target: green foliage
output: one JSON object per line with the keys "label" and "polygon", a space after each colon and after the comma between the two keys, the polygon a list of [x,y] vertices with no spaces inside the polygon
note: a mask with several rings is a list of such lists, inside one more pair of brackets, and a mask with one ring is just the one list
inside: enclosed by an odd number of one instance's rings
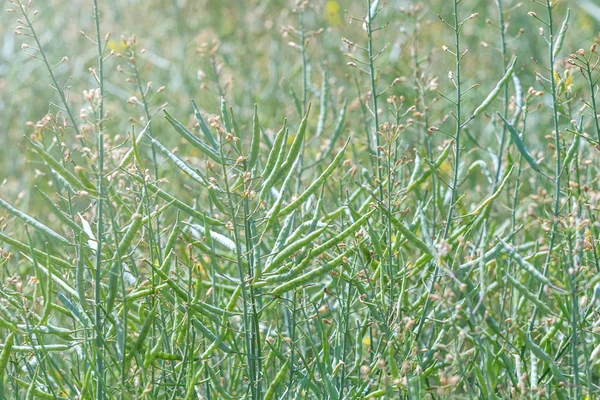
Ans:
{"label": "green foliage", "polygon": [[[598,27],[585,9],[562,2],[439,0],[399,8],[393,1],[252,1],[34,2],[11,0],[0,30],[7,43],[17,40],[22,51],[0,56],[0,78],[3,146],[0,150],[0,167],[5,173],[0,206],[0,398],[95,399],[184,399],[557,398],[596,398],[600,393],[598,318],[600,281],[597,175],[600,128],[597,105],[598,57],[592,32]],[[66,27],[83,23],[77,39]],[[2,31],[11,21],[17,23],[14,33]]]}

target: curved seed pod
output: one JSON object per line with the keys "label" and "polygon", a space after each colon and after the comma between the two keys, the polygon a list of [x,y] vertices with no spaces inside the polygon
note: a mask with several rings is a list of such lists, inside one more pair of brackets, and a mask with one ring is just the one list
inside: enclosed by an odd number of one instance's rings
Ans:
{"label": "curved seed pod", "polygon": [[[411,184],[407,185],[405,190],[405,194],[410,192],[420,185],[433,173],[433,169],[439,168],[448,156],[452,147],[451,143],[446,146],[442,152],[438,157],[434,163],[433,168],[431,168],[426,171],[424,171],[422,175]],[[366,204],[368,205],[370,203],[370,199]]]}
{"label": "curved seed pod", "polygon": [[77,232],[83,232],[83,228],[73,221],[71,217],[63,212],[49,196],[36,185],[35,184],[35,188],[40,195],[44,200],[46,205],[49,207],[53,214],[55,214],[61,221],[72,229]]}
{"label": "curved seed pod", "polygon": [[16,332],[17,330],[17,326],[13,323],[5,319],[3,318],[5,317],[0,316],[0,328],[4,328],[9,330],[11,332]]}
{"label": "curved seed pod", "polygon": [[[157,194],[157,195],[173,205],[177,208],[191,216],[203,220],[204,218],[204,214],[179,200],[174,197],[157,186],[150,183],[146,183],[146,187],[152,192]],[[224,223],[216,219],[209,217],[207,217],[208,222],[212,225],[219,226],[225,225]],[[138,176],[132,175],[133,180],[138,182],[143,183],[142,179]]]}
{"label": "curved seed pod", "polygon": [[503,180],[495,192],[491,196],[486,199],[472,212],[464,216],[465,217],[473,216],[477,215],[487,207],[495,199],[500,196],[506,185],[514,167],[511,167],[507,172]]}
{"label": "curved seed pod", "polygon": [[195,224],[183,223],[187,225],[195,231],[199,238],[200,234],[204,234],[209,240],[213,240],[220,244],[224,247],[231,251],[236,252],[236,247],[235,242],[229,238],[217,232],[214,232],[208,229],[201,225]]}
{"label": "curved seed pod", "polygon": [[0,198],[0,206],[7,210],[9,214],[21,220],[34,228],[45,235],[56,240],[61,243],[65,245],[69,245],[70,243],[68,240],[45,225],[14,207],[7,202]]}
{"label": "curved seed pod", "polygon": [[566,381],[566,378],[553,358],[548,354],[540,347],[536,344],[530,339],[529,335],[526,335],[525,340],[525,344],[528,349],[536,356],[547,364],[550,368],[553,374],[555,379],[559,381]]}
{"label": "curved seed pod", "polygon": [[271,208],[266,217],[267,223],[263,231],[263,234],[268,232],[275,222],[280,214],[281,206],[287,190],[287,186],[289,185],[291,180],[295,174],[295,166],[297,165],[297,161],[289,171],[281,187],[279,196]]}
{"label": "curved seed pod", "polygon": [[415,150],[415,162],[412,174],[411,175],[408,186],[412,185],[416,180],[417,178],[417,174],[421,173],[421,169],[422,161],[419,152]]}
{"label": "curved seed pod", "polygon": [[537,163],[525,145],[516,129],[502,114],[498,113],[498,114],[503,121],[510,133],[514,143],[519,151],[523,157],[532,168],[535,171],[539,173],[540,169]]}
{"label": "curved seed pod", "polygon": [[289,171],[298,158],[303,144],[307,126],[309,113],[310,113],[311,105],[309,102],[306,113],[303,118],[301,122],[293,142],[286,158],[278,172],[278,179],[284,176],[286,176]]}
{"label": "curved seed pod", "polygon": [[134,349],[139,352],[142,349],[146,339],[154,322],[155,317],[157,310],[158,306],[155,306],[146,317],[143,324],[141,328],[137,339],[134,343]]}
{"label": "curved seed pod", "polygon": [[516,74],[513,74],[512,78],[515,91],[515,111],[510,121],[514,124],[522,112],[523,102],[523,91],[522,86],[520,80]]}
{"label": "curved seed pod", "polygon": [[215,152],[215,150],[209,147],[197,138],[182,124],[177,120],[170,115],[166,110],[164,110],[165,116],[167,120],[183,138],[203,153],[214,161],[220,164],[221,160],[220,155]]}
{"label": "curved seed pod", "polygon": [[145,355],[143,365],[146,370],[154,361],[158,353],[161,349],[163,343],[164,335],[159,335],[158,340],[157,340],[155,345],[151,348],[149,348]]}
{"label": "curved seed pod", "polygon": [[106,314],[110,314],[112,312],[118,289],[118,282],[120,275],[118,269],[121,262],[119,258],[124,256],[128,251],[134,236],[142,225],[142,218],[141,214],[143,201],[141,201],[136,212],[132,217],[132,221],[125,234],[120,241],[110,267],[109,275],[108,292],[106,300]]}
{"label": "curved seed pod", "polygon": [[285,140],[287,129],[287,119],[285,119],[283,125],[281,129],[276,135],[271,149],[268,157],[267,162],[261,175],[264,178],[269,176],[281,156],[279,154],[283,152],[282,148]]}
{"label": "curved seed pod", "polygon": [[542,311],[545,315],[550,316],[554,314],[552,310],[543,302],[538,299],[536,294],[532,292],[529,288],[526,287],[519,281],[510,274],[506,273],[506,277],[508,282],[513,286],[529,301],[536,305],[540,311]]}
{"label": "curved seed pod", "polygon": [[4,349],[3,347],[2,352],[0,355],[0,379],[4,379],[4,375],[10,358],[11,351],[14,345],[15,332],[8,335],[4,344]]}
{"label": "curved seed pod", "polygon": [[567,30],[568,30],[571,12],[570,8],[569,8],[564,19],[558,36],[555,42],[552,55],[555,60],[562,49]]}
{"label": "curved seed pod", "polygon": [[310,244],[326,230],[328,226],[322,228],[312,232],[303,238],[291,244],[280,251],[273,259],[271,263],[266,265],[264,271],[263,269],[263,274],[267,273],[279,267],[287,257],[306,246],[310,245]]}
{"label": "curved seed pod", "polygon": [[194,113],[196,118],[199,122],[200,128],[205,138],[211,145],[215,150],[219,150],[219,145],[213,136],[210,130],[202,116],[194,100],[191,100],[194,109]]}
{"label": "curved seed pod", "polygon": [[223,123],[225,128],[228,133],[232,133],[232,125],[231,120],[229,115],[226,101],[224,97],[221,97],[221,104],[220,102],[221,110],[221,115]]}
{"label": "curved seed pod", "polygon": [[89,191],[93,193],[93,194],[97,194],[95,188],[87,188],[72,172],[67,169],[53,157],[44,149],[39,145],[26,138],[26,139],[36,152],[45,161],[47,165],[70,185],[74,188],[78,190],[85,191]]}
{"label": "curved seed pod", "polygon": [[353,248],[347,250],[336,258],[316,269],[290,280],[283,284],[275,288],[271,293],[276,296],[284,293],[288,291],[302,286],[308,282],[319,276],[323,275],[331,271],[338,266],[344,262],[344,260],[351,251],[355,251]]}
{"label": "curved seed pod", "polygon": [[347,107],[347,102],[348,101],[344,100],[342,107],[338,116],[334,130],[329,144],[327,148],[323,154],[320,158],[321,160],[327,158],[331,153],[341,133],[344,126],[345,118]]}
{"label": "curved seed pod", "polygon": [[[295,213],[293,213],[285,219],[278,235],[275,242],[272,247],[272,252],[275,253],[279,251],[283,247],[285,242],[290,235],[291,228],[293,224],[295,217]],[[267,259],[267,264],[269,264],[274,256],[274,254]]]}
{"label": "curved seed pod", "polygon": [[327,100],[329,92],[329,75],[326,70],[323,74],[323,78],[320,96],[320,110],[318,122],[315,135],[316,137],[320,137],[324,129],[327,117],[328,105]]}
{"label": "curved seed pod", "polygon": [[393,225],[407,240],[418,248],[422,252],[427,255],[432,256],[431,251],[427,245],[422,241],[409,229],[397,219],[390,213],[388,213],[388,216]]}
{"label": "curved seed pod", "polygon": [[311,254],[316,257],[322,254],[326,251],[337,245],[343,241],[346,237],[353,233],[360,228],[367,219],[372,215],[375,210],[372,210],[364,215],[335,237],[331,239],[323,244],[311,250]]}
{"label": "curved seed pod", "polygon": [[[132,146],[133,147],[129,150],[127,152],[119,164],[119,168],[122,168],[130,162],[134,155],[134,147]],[[150,125],[151,122],[148,122],[145,127],[141,130],[137,137],[134,140],[135,144],[138,148],[149,129]]]}
{"label": "curved seed pod", "polygon": [[273,381],[269,386],[264,396],[264,400],[273,400],[277,392],[278,386],[282,383],[286,376],[289,363],[288,361],[285,361],[280,370]]}
{"label": "curved seed pod", "polygon": [[260,140],[261,134],[257,105],[255,104],[254,108],[253,125],[253,135],[251,145],[251,149],[250,154],[248,158],[248,168],[252,170],[257,163],[260,144]]}
{"label": "curved seed pod", "polygon": [[471,119],[475,118],[486,110],[497,97],[503,88],[507,83],[511,77],[514,72],[517,58],[516,56],[512,61],[507,70],[505,74],[495,87],[489,94],[479,107],[477,107],[470,118]]}
{"label": "curved seed pod", "polygon": [[[268,194],[279,176],[285,155],[285,146],[281,146],[277,159],[270,173],[267,178],[263,182],[259,198],[261,201],[265,199]],[[289,131],[290,130],[286,130],[285,138],[287,139]]]}
{"label": "curved seed pod", "polygon": [[148,137],[151,141],[164,155],[172,161],[175,166],[195,181],[206,187],[210,186],[209,185],[205,178],[195,171],[182,160],[177,156],[170,151],[165,147],[157,140],[151,137]]}
{"label": "curved seed pod", "polygon": [[524,259],[513,247],[500,238],[498,238],[499,242],[503,245],[504,249],[513,257],[519,266],[523,269],[533,278],[542,284],[551,285],[551,281],[539,271],[531,264]]}
{"label": "curved seed pod", "polygon": [[575,135],[574,138],[573,142],[569,148],[566,154],[563,165],[567,168],[570,162],[574,159],[576,154],[578,154],[579,147],[581,135]]}
{"label": "curved seed pod", "polygon": [[343,160],[343,156],[349,142],[349,140],[347,140],[344,146],[338,153],[332,162],[314,182],[301,194],[293,201],[279,212],[279,216],[284,216],[289,214],[294,211],[297,207],[301,206],[312,194],[317,191],[322,184],[328,179],[338,166],[341,162]]}

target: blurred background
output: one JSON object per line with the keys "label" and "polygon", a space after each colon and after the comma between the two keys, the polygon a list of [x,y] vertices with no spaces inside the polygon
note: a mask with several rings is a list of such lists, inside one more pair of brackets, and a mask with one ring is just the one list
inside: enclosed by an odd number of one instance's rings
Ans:
{"label": "blurred background", "polygon": [[[147,114],[139,101],[140,91],[128,62],[130,55],[123,41],[135,37],[135,58],[140,80],[147,92],[150,115],[157,117],[154,126],[159,130],[165,126],[160,110],[161,105],[180,120],[188,121],[192,111],[190,99],[194,99],[204,113],[219,113],[219,99],[222,94],[234,108],[242,125],[246,126],[251,117],[254,103],[258,103],[263,126],[275,129],[285,117],[298,120],[297,101],[303,101],[302,52],[299,45],[301,31],[307,39],[304,60],[307,67],[307,101],[317,103],[325,70],[330,81],[330,101],[334,114],[345,99],[349,105],[348,123],[343,136],[361,137],[365,133],[358,95],[368,96],[370,83],[366,75],[346,63],[352,60],[343,53],[361,51],[349,48],[342,38],[364,47],[367,38],[359,20],[366,14],[367,1],[333,0],[307,0],[299,12],[298,2],[279,0],[127,0],[119,1],[99,0],[103,32],[110,35],[105,66],[108,118],[105,125],[109,134],[126,138],[132,124],[142,128]],[[19,13],[3,12],[0,19],[0,182],[7,180],[2,187],[3,192],[19,192],[35,176],[36,164],[30,164],[23,136],[33,134],[45,116],[59,112],[59,98],[43,63],[29,54],[40,55],[32,50],[35,41],[20,30]],[[374,36],[376,50],[383,52],[378,59],[378,87],[383,88],[400,78],[386,94],[406,97],[409,106],[416,95],[413,73],[415,62],[421,63],[421,70],[440,92],[453,90],[447,73],[454,68],[452,57],[442,51],[442,45],[453,46],[452,33],[436,15],[451,19],[451,3],[445,0],[410,1],[389,0],[379,21],[388,25]],[[82,91],[97,87],[88,69],[96,65],[96,49],[90,38],[94,36],[92,0],[34,0],[33,5],[39,12],[33,19],[35,30],[57,78],[65,86],[71,108],[77,111],[86,107]],[[471,9],[480,16],[465,27],[463,46],[471,51],[464,62],[464,73],[468,78],[467,86],[496,81],[502,74],[502,63],[498,48],[498,16],[493,0],[465,0],[461,7],[466,17]],[[533,29],[527,13],[536,7],[529,2],[505,0],[503,4],[507,25],[508,53],[528,54],[537,59],[546,59],[546,46],[538,32]],[[589,48],[597,33],[600,7],[595,0],[559,1],[557,15],[563,16],[568,6],[573,8],[572,26],[564,46],[565,56],[581,47]],[[530,60],[520,60],[518,74],[525,89],[535,84],[536,64]],[[432,124],[443,123],[448,103],[435,100]],[[475,87],[472,96],[483,98],[490,88]],[[169,144],[173,135],[170,130],[158,136]],[[393,119],[384,104],[381,121]],[[415,141],[427,131],[415,129]],[[76,118],[83,123],[85,110]],[[15,8],[6,0],[4,8]]]}

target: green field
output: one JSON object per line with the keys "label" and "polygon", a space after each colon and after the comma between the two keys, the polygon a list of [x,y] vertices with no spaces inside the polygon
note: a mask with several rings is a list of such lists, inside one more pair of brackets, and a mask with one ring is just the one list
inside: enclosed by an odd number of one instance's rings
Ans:
{"label": "green field", "polygon": [[592,399],[600,397],[600,132],[599,53],[600,7],[595,1],[417,0],[284,0],[7,0],[0,21],[0,399],[546,399]]}

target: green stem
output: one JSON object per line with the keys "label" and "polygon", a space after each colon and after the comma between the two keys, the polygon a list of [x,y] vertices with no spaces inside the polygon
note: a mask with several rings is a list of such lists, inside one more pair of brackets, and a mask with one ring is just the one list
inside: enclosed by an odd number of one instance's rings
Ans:
{"label": "green stem", "polygon": [[101,42],[98,2],[94,0],[94,15],[96,30],[96,36],[98,55],[98,69],[97,74],[100,92],[100,100],[97,123],[98,129],[97,145],[98,157],[97,186],[98,190],[97,209],[97,230],[96,235],[97,243],[95,273],[95,295],[96,357],[97,378],[96,385],[96,398],[100,400],[104,398],[103,387],[103,380],[104,373],[102,343],[103,340],[101,294],[102,261],[103,235],[104,235],[103,218],[104,182],[103,176],[104,166],[104,147],[103,128],[104,108],[103,102],[104,94],[103,59],[102,40]]}

